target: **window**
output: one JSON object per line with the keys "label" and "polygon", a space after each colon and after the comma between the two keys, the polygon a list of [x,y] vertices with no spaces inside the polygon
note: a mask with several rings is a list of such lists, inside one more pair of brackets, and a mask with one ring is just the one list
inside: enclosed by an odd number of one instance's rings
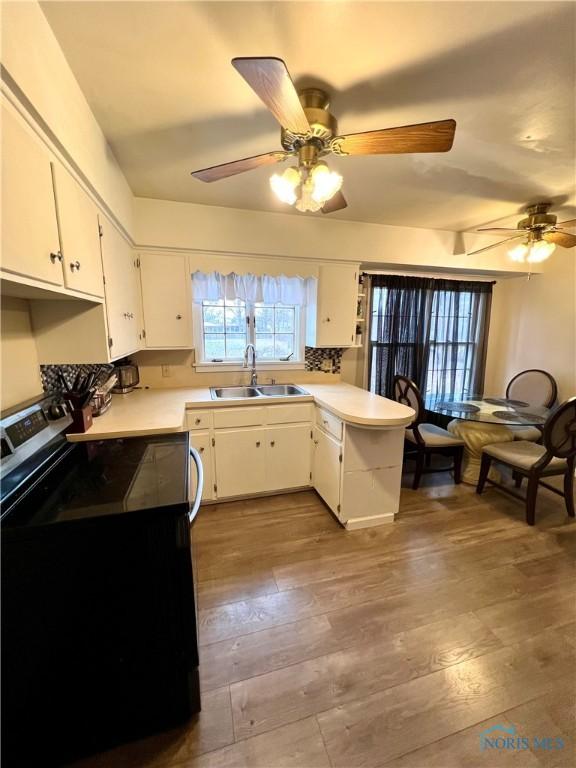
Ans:
{"label": "window", "polygon": [[257,361],[282,362],[300,362],[303,358],[303,341],[301,337],[300,306],[222,299],[212,301],[206,300],[196,305],[199,311],[198,324],[201,330],[201,339],[197,339],[197,348],[200,352],[198,363],[238,363],[242,361],[247,343],[255,344]]}
{"label": "window", "polygon": [[492,287],[491,283],[384,275],[372,277],[372,302],[370,336],[370,390],[388,397],[393,397],[393,379],[398,373],[407,376],[415,382],[425,397],[447,396],[464,397],[482,392]]}

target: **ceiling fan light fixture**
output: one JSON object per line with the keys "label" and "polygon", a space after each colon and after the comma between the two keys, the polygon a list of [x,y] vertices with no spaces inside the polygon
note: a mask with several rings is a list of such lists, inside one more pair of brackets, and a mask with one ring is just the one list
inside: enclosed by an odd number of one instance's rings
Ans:
{"label": "ceiling fan light fixture", "polygon": [[343,181],[343,177],[336,172],[330,170],[326,163],[320,162],[315,165],[310,174],[312,185],[312,198],[321,205],[328,201],[341,189]]}
{"label": "ceiling fan light fixture", "polygon": [[320,210],[322,206],[322,203],[316,200],[313,195],[314,189],[313,179],[310,174],[303,182],[300,188],[300,193],[295,205],[296,209],[302,212],[316,212]]}
{"label": "ceiling fan light fixture", "polygon": [[545,261],[554,251],[556,247],[554,243],[548,242],[544,240],[538,240],[533,242],[530,248],[530,252],[527,257],[527,261],[531,263],[539,263]]}
{"label": "ceiling fan light fixture", "polygon": [[526,243],[522,243],[515,246],[508,251],[508,254],[513,261],[518,262],[525,262],[530,250],[530,246]]}
{"label": "ceiling fan light fixture", "polygon": [[297,195],[296,191],[301,182],[301,178],[299,170],[295,167],[289,167],[281,174],[273,174],[270,179],[270,184],[271,188],[277,197],[281,202],[293,205],[297,200]]}

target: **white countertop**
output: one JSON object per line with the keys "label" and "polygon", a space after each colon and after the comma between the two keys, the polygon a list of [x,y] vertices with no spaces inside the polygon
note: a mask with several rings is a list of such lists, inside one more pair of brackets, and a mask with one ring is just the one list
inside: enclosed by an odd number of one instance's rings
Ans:
{"label": "white countertop", "polygon": [[93,425],[86,433],[68,435],[70,441],[82,441],[178,432],[185,430],[185,409],[233,407],[252,405],[270,405],[297,402],[314,402],[352,425],[368,427],[399,427],[408,425],[413,419],[414,411],[408,407],[345,383],[325,384],[306,384],[299,385],[310,395],[291,397],[247,398],[228,400],[211,400],[210,388],[138,389],[126,395],[113,395],[112,408],[102,416],[94,418]]}

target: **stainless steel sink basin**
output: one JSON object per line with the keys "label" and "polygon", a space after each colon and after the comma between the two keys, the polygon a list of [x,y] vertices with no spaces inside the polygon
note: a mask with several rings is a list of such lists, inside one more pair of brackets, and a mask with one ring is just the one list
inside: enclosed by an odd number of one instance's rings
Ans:
{"label": "stainless steel sink basin", "polygon": [[266,385],[258,386],[257,388],[259,392],[266,396],[300,396],[309,394],[304,390],[296,385],[288,384],[279,384],[277,385]]}
{"label": "stainless steel sink basin", "polygon": [[254,387],[246,386],[231,386],[233,387],[211,388],[211,395],[212,399],[238,399],[256,397],[262,397],[261,393]]}
{"label": "stainless steel sink basin", "polygon": [[288,384],[281,384],[279,385],[243,386],[219,387],[211,387],[211,395],[212,399],[237,399],[261,397],[283,397],[308,395],[309,393],[296,385]]}

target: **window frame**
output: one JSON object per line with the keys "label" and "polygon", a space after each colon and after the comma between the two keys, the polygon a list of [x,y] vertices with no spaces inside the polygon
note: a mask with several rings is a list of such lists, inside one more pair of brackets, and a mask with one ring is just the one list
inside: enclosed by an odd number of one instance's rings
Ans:
{"label": "window frame", "polygon": [[[247,343],[255,344],[255,310],[258,305],[281,307],[293,307],[295,311],[295,355],[288,361],[273,360],[256,358],[256,370],[285,370],[289,369],[300,370],[305,370],[305,307],[296,305],[270,304],[263,302],[245,302],[246,321],[246,335]],[[193,324],[195,359],[194,366],[198,372],[223,371],[245,371],[242,358],[237,358],[220,361],[205,359],[203,302],[193,302]]]}

